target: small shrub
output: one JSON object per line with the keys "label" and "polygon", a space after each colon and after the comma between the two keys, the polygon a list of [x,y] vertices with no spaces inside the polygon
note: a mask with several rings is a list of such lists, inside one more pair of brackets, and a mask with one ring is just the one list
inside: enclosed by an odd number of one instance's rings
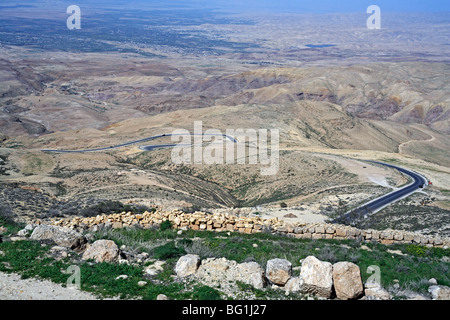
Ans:
{"label": "small shrub", "polygon": [[159,231],[163,231],[168,230],[172,228],[172,222],[168,220],[166,220],[162,222],[159,229],[161,230]]}
{"label": "small shrub", "polygon": [[280,205],[281,208],[287,208],[287,204],[285,202],[281,202]]}
{"label": "small shrub", "polygon": [[186,251],[182,248],[176,247],[174,242],[170,242],[166,244],[153,249],[153,256],[157,259],[164,260],[175,257],[180,256],[186,253]]}
{"label": "small shrub", "polygon": [[427,253],[427,248],[422,246],[414,245],[408,245],[406,249],[406,252],[409,254],[420,257],[425,257]]}
{"label": "small shrub", "polygon": [[190,245],[185,247],[185,249],[186,253],[198,255],[199,257],[203,259],[208,258],[215,257],[215,252],[210,248],[202,241],[195,241]]}
{"label": "small shrub", "polygon": [[331,263],[335,263],[338,262],[338,259],[335,252],[337,250],[332,250],[334,249],[327,247],[323,247],[316,255],[316,256],[319,260],[326,261]]}
{"label": "small shrub", "polygon": [[192,245],[193,241],[191,239],[185,238],[181,238],[183,239],[178,240],[178,244],[184,247],[186,247]]}

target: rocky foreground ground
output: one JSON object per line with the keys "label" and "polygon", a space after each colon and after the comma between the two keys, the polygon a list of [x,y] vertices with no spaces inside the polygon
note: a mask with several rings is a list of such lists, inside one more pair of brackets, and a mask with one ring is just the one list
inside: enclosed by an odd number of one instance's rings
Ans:
{"label": "rocky foreground ground", "polygon": [[[360,268],[352,262],[342,261],[333,264],[310,255],[301,261],[301,266],[294,269],[291,262],[285,259],[269,259],[264,267],[253,261],[240,263],[222,258],[211,258],[201,259],[197,254],[187,254],[179,258],[174,269],[176,281],[184,282],[187,286],[197,283],[219,288],[222,292],[230,298],[236,299],[237,286],[244,284],[259,291],[268,288],[279,290],[287,295],[295,295],[302,299],[333,299],[346,300],[353,299],[376,300],[386,300],[393,299],[392,294],[383,287],[375,277],[363,284]],[[4,241],[18,241],[28,239],[55,244],[50,250],[55,258],[68,256],[73,251],[77,252],[83,261],[94,263],[108,262],[115,263],[130,263],[150,261],[148,256],[145,252],[129,255],[113,241],[103,239],[94,241],[87,239],[85,235],[69,228],[45,224],[30,224],[16,234],[4,239]],[[93,295],[88,295],[36,280],[18,280],[17,276],[0,274],[1,299],[95,299]],[[428,296],[408,291],[397,293],[407,299],[420,300],[428,299],[439,300],[450,300],[450,288],[438,284],[435,279],[429,279]],[[165,261],[151,261],[151,264],[143,268],[143,273],[151,276],[160,273]],[[116,278],[117,281],[125,280],[129,277],[125,274]],[[157,299],[168,299],[162,291]],[[138,285],[147,286],[147,281],[140,281]]]}

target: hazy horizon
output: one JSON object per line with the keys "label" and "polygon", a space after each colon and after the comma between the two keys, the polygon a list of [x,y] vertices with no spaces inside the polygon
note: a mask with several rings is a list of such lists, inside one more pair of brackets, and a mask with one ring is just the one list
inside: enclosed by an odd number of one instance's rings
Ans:
{"label": "hazy horizon", "polygon": [[[248,12],[297,13],[320,14],[336,13],[365,12],[370,5],[378,5],[383,12],[450,12],[450,1],[438,0],[421,1],[417,0],[399,0],[395,1],[381,0],[349,0],[337,2],[330,0],[281,0],[277,1],[271,0],[248,0],[244,1],[232,0],[173,0],[169,1],[155,0],[137,0],[133,1],[117,0],[108,1],[104,0],[89,1],[85,0],[41,0],[32,2],[32,6],[38,6],[42,4],[56,6],[60,4],[69,5],[103,6],[107,7],[114,6],[123,6],[128,9],[137,9],[145,7],[172,8],[211,8],[213,9],[248,13]],[[14,6],[26,6],[31,5],[29,1],[2,1],[0,8]]]}

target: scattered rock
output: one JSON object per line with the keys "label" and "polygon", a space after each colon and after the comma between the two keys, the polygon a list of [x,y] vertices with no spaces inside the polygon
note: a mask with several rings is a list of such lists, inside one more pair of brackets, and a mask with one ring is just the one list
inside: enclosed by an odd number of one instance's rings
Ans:
{"label": "scattered rock", "polygon": [[241,281],[247,284],[251,285],[255,288],[260,289],[264,288],[265,282],[264,270],[262,268],[258,263],[254,262],[249,262],[247,263],[241,263],[236,266],[237,274],[238,275],[237,280]]}
{"label": "scattered rock", "polygon": [[88,247],[81,258],[84,260],[94,259],[97,262],[112,262],[117,260],[120,254],[118,246],[113,241],[109,240],[98,240]]}
{"label": "scattered rock", "polygon": [[159,260],[144,268],[145,275],[146,274],[150,276],[154,276],[158,274],[164,270],[163,267],[164,266],[166,262],[164,261],[159,261]]}
{"label": "scattered rock", "polygon": [[124,280],[128,279],[128,275],[121,275],[117,277],[116,276],[115,280]]}
{"label": "scattered rock", "polygon": [[24,229],[20,230],[17,234],[18,236],[23,237],[27,236],[29,233],[30,232]]}
{"label": "scattered rock", "polygon": [[27,239],[26,237],[17,236],[13,236],[8,239],[13,242],[18,241],[28,240]]}
{"label": "scattered rock", "polygon": [[142,287],[148,284],[147,283],[146,281],[139,281],[138,284],[138,286]]}
{"label": "scattered rock", "polygon": [[34,229],[35,228],[31,225],[30,224],[26,225],[26,227],[18,232],[17,235],[23,237],[28,236]]}
{"label": "scattered rock", "polygon": [[56,243],[57,245],[69,248],[76,251],[79,251],[83,249],[86,243],[85,237],[79,233],[68,228],[56,226],[48,225],[38,225],[33,231],[29,239],[36,240],[50,240]]}
{"label": "scattered rock", "polygon": [[382,288],[380,284],[376,283],[366,283],[365,286],[365,295],[368,299],[375,300],[390,300],[392,297],[390,293],[386,290]]}
{"label": "scattered rock", "polygon": [[338,262],[333,265],[333,280],[334,286],[336,293],[337,299],[344,300],[355,299],[361,296],[364,291],[361,277],[360,272],[360,268],[356,264],[349,262]]}
{"label": "scattered rock", "polygon": [[388,249],[387,252],[392,254],[401,255],[407,255],[405,254],[400,250],[394,250]]}
{"label": "scattered rock", "polygon": [[178,277],[186,277],[195,273],[200,265],[200,257],[197,255],[189,254],[179,258],[175,267],[175,271]]}
{"label": "scattered rock", "polygon": [[162,294],[159,294],[156,299],[157,300],[163,301],[164,300],[169,300],[169,299],[166,295]]}
{"label": "scattered rock", "polygon": [[330,298],[332,293],[333,279],[332,268],[332,264],[328,262],[324,262],[319,260],[313,256],[309,256],[303,260],[300,275],[301,287],[301,291],[305,293],[309,293],[321,297],[326,298]]}
{"label": "scattered rock", "polygon": [[68,257],[68,249],[65,247],[59,246],[55,246],[51,248],[50,247],[50,252],[52,255],[56,260],[60,260],[65,258]]}
{"label": "scattered rock", "polygon": [[406,290],[404,291],[400,291],[395,295],[404,297],[408,300],[430,300],[428,299],[422,295],[415,292],[409,291],[410,290]]}
{"label": "scattered rock", "polygon": [[433,300],[450,300],[450,288],[446,286],[436,285],[434,285],[429,287],[428,291],[431,295]]}
{"label": "scattered rock", "polygon": [[282,259],[272,259],[267,262],[266,271],[266,276],[272,283],[280,286],[284,286],[287,282],[291,276],[292,270],[292,264],[288,260]]}
{"label": "scattered rock", "polygon": [[428,281],[430,285],[437,285],[437,280],[434,278],[430,278],[432,279],[428,279],[430,280]]}

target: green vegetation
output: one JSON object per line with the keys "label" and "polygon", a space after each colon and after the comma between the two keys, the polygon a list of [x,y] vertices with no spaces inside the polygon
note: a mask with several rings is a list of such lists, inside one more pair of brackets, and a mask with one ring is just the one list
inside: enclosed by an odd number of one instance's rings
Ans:
{"label": "green vegetation", "polygon": [[[354,240],[314,240],[298,239],[263,233],[249,235],[245,234],[186,230],[181,235],[172,229],[160,230],[139,230],[123,229],[101,232],[96,236],[113,240],[120,245],[124,244],[136,250],[148,252],[152,255],[167,254],[172,258],[185,252],[199,254],[202,258],[211,257],[223,257],[240,262],[256,261],[263,267],[269,259],[282,258],[291,261],[294,267],[302,265],[300,260],[312,255],[321,260],[333,263],[340,261],[348,261],[358,264],[364,282],[372,275],[366,271],[369,266],[376,265],[381,268],[381,279],[383,286],[388,287],[394,285],[396,279],[406,287],[425,293],[427,289],[423,285],[423,279],[436,278],[439,284],[450,286],[450,278],[448,272],[450,265],[448,261],[442,258],[450,256],[450,249],[430,248],[408,244],[387,246],[376,243],[364,243]],[[399,250],[406,255],[398,255],[388,252],[389,249],[394,250]],[[161,246],[161,242],[163,247],[155,247],[155,243]]]}
{"label": "green vegetation", "polygon": [[153,249],[153,257],[159,260],[165,260],[178,257],[186,253],[184,249],[176,246],[174,242],[170,242],[160,246],[159,246]]}
{"label": "green vegetation", "polygon": [[[150,259],[165,260],[164,270],[157,275],[149,278],[144,275],[143,267],[152,261],[141,264],[97,263],[80,262],[79,256],[74,252],[64,259],[57,260],[50,254],[50,247],[35,241],[0,242],[0,271],[20,273],[24,277],[36,277],[51,280],[64,285],[69,276],[64,271],[71,265],[76,264],[80,267],[82,289],[106,297],[119,297],[123,299],[155,299],[157,295],[163,293],[171,299],[192,299],[211,300],[222,299],[220,288],[213,288],[192,283],[188,285],[173,278],[175,264],[179,257],[187,253],[202,252],[201,257],[224,257],[229,260],[235,260],[239,263],[255,261],[265,268],[267,260],[275,258],[283,258],[289,260],[296,267],[302,265],[300,260],[312,255],[323,261],[334,263],[340,261],[351,261],[360,267],[363,282],[372,275],[367,268],[374,265],[380,267],[382,284],[386,289],[398,282],[402,288],[427,294],[428,279],[435,278],[439,284],[450,286],[449,264],[450,249],[428,248],[415,245],[399,244],[388,246],[375,243],[362,243],[355,240],[314,240],[298,239],[264,233],[250,235],[237,233],[215,232],[187,230],[180,233],[170,228],[162,227],[157,229],[111,229],[94,233],[94,239],[112,239],[120,246],[125,245],[130,252],[148,252]],[[257,299],[301,299],[300,294],[285,296],[283,291],[267,289],[255,289],[243,283],[237,283],[238,288],[237,297],[252,296]],[[4,218],[0,218],[0,224],[7,228],[9,234],[14,233],[22,227]],[[145,286],[138,286],[138,281],[147,281]],[[115,279],[121,275],[127,275],[128,279]],[[298,271],[294,271],[293,276],[299,276]],[[402,254],[393,253],[393,250]]]}
{"label": "green vegetation", "polygon": [[160,230],[163,231],[167,230],[172,228],[172,222],[170,220],[166,220],[162,222],[160,226]]}
{"label": "green vegetation", "polygon": [[219,292],[215,289],[208,286],[198,286],[194,288],[194,291],[193,298],[197,300],[221,300],[221,296]]}

